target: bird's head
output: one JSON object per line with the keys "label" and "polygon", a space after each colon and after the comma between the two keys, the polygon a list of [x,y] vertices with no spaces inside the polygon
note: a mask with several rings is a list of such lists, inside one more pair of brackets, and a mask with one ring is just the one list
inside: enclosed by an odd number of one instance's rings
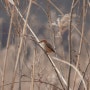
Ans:
{"label": "bird's head", "polygon": [[47,43],[47,41],[46,40],[42,40],[38,43]]}
{"label": "bird's head", "polygon": [[42,40],[39,42],[41,46],[47,53],[54,52],[55,52],[51,44],[45,40]]}

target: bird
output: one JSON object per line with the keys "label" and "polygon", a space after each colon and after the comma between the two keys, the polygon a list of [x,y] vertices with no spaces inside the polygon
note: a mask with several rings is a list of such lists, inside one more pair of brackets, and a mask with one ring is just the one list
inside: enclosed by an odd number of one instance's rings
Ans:
{"label": "bird", "polygon": [[49,53],[54,52],[55,54],[55,52],[52,46],[49,42],[45,40],[42,40],[39,42],[41,46],[46,53]]}

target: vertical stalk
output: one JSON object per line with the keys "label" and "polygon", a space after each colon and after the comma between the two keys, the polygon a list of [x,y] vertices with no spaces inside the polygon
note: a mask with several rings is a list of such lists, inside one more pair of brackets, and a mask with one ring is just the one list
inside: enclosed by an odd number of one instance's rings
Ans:
{"label": "vertical stalk", "polygon": [[[82,25],[82,30],[80,43],[79,48],[79,53],[77,59],[76,67],[77,69],[79,64],[80,58],[80,56],[82,47],[84,34],[85,22],[85,15],[86,17],[85,10],[85,0],[83,0],[83,12]],[[75,72],[74,80],[74,84],[73,89],[74,90],[75,86],[76,79],[77,73]]]}
{"label": "vertical stalk", "polygon": [[11,12],[11,17],[9,30],[7,42],[5,55],[3,68],[2,77],[2,90],[4,90],[5,75],[7,73],[5,72],[7,63],[8,50],[10,42],[10,38],[12,27],[13,17],[14,13],[13,15],[14,11],[13,13],[14,9],[13,7],[13,10]]}
{"label": "vertical stalk", "polygon": [[[74,6],[73,8],[75,1],[76,0],[73,0],[71,8],[70,17],[70,24],[69,37],[69,53],[70,65],[72,61],[72,49],[71,40],[71,36],[72,24],[72,17]],[[69,69],[68,82],[68,86],[67,90],[69,90],[70,86],[70,82],[71,72],[71,65]]]}
{"label": "vertical stalk", "polygon": [[[11,90],[13,90],[14,86],[15,79],[16,77],[16,73],[19,60],[22,47],[23,43],[23,37],[21,37],[20,43],[17,55],[16,60],[15,66],[14,73],[12,80],[12,83]],[[25,21],[23,29],[23,34],[22,32],[23,36],[24,36],[26,32],[26,30],[28,19],[31,6],[32,2],[32,0],[29,0],[29,4],[27,13],[26,17],[26,21]]]}

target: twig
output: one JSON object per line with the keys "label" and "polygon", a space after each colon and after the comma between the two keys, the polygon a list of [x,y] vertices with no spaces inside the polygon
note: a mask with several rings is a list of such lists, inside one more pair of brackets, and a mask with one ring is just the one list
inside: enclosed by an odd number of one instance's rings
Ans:
{"label": "twig", "polygon": [[14,7],[11,12],[11,17],[9,30],[8,37],[7,41],[6,50],[4,61],[3,69],[2,76],[2,90],[4,90],[4,85],[5,77],[5,73],[7,62],[8,50],[10,42],[10,38],[12,27],[13,18],[14,12],[13,14],[14,9]]}
{"label": "twig", "polygon": [[[19,60],[22,47],[23,43],[23,37],[21,37],[19,48],[17,55],[15,66],[14,73],[13,77],[12,82],[11,90],[13,90],[14,86],[14,82],[16,77],[16,73]],[[27,13],[26,20],[24,24],[23,31],[23,36],[25,34],[26,30],[26,28],[28,20],[30,10],[31,6],[32,0],[30,0]]]}
{"label": "twig", "polygon": [[70,66],[77,72],[81,79],[85,88],[85,90],[87,90],[86,84],[83,78],[83,77],[78,69],[73,65],[69,63],[64,60],[59,59],[59,58],[54,57],[52,58],[62,63],[64,63]]}
{"label": "twig", "polygon": [[[38,43],[39,41],[39,40],[33,31],[30,27],[28,23],[27,22],[27,26],[28,28],[35,38]],[[15,6],[14,4],[15,8],[20,16],[24,22],[26,21],[16,6],[16,4]]]}
{"label": "twig", "polygon": [[[76,67],[78,68],[78,63],[79,65],[81,51],[82,47],[84,34],[85,24],[85,15],[86,17],[85,10],[85,0],[83,0],[83,16],[82,20],[83,18],[82,22],[83,20],[82,25],[82,30],[80,43],[79,50],[78,54],[79,52],[77,59]],[[74,82],[73,90],[74,90],[75,86],[76,78],[77,75],[75,71]]]}
{"label": "twig", "polygon": [[[57,88],[57,89],[62,90],[61,88],[57,86],[47,82],[39,80],[34,80],[34,82],[38,82],[42,84],[42,83],[45,84],[50,85]],[[27,82],[32,82],[30,81],[23,80],[22,82],[21,80],[22,83]],[[3,85],[6,86],[13,84],[11,83],[8,83],[6,84]],[[17,81],[13,83],[15,83],[16,84],[20,82]],[[0,87],[1,87],[1,86],[0,85]]]}
{"label": "twig", "polygon": [[[73,8],[75,1],[76,0],[73,0],[70,13],[70,26],[69,30],[70,28],[69,33],[69,53],[70,65],[72,62],[72,45],[71,42],[72,44],[71,40],[71,36],[72,24],[72,17],[74,6]],[[71,67],[69,68],[68,81],[68,89],[66,90],[69,90],[70,84],[71,72]]]}
{"label": "twig", "polygon": [[[87,47],[86,47],[87,55],[88,55],[88,59],[89,59],[89,61],[87,65],[83,75],[83,79],[85,77],[85,75],[88,69],[89,69],[89,66],[90,66],[90,56],[89,56],[89,53]],[[80,87],[82,82],[80,81],[80,83],[78,84],[78,90],[80,90]],[[89,90],[87,89],[87,90]],[[87,87],[88,88],[88,87]]]}

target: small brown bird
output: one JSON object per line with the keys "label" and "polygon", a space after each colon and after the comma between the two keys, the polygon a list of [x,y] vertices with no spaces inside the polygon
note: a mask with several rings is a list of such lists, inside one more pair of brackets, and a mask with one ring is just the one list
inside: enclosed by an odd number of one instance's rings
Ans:
{"label": "small brown bird", "polygon": [[42,40],[39,42],[41,46],[45,51],[45,52],[49,53],[54,52],[55,54],[55,52],[51,44],[45,40]]}

